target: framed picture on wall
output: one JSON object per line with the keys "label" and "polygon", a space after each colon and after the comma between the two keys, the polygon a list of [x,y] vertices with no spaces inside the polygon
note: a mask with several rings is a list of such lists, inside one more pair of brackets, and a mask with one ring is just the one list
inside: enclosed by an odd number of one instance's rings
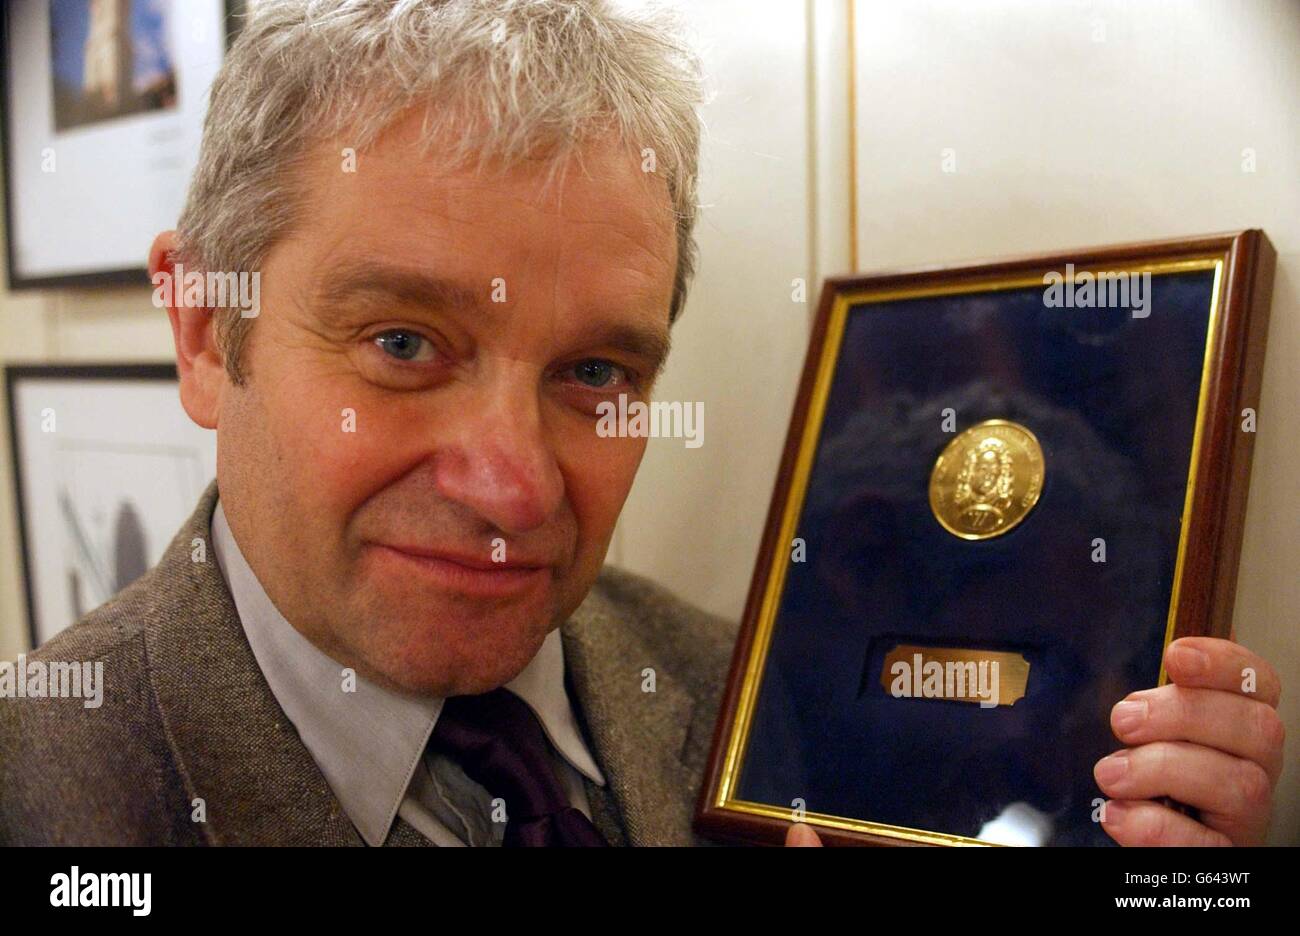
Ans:
{"label": "framed picture on wall", "polygon": [[216,434],[195,425],[180,406],[175,366],[165,364],[14,365],[5,369],[13,468],[27,609],[33,648],[41,644],[128,585],[156,563],[216,472]]}
{"label": "framed picture on wall", "polygon": [[224,55],[228,34],[242,5],[234,0],[11,0],[0,6],[0,42],[3,54],[0,132],[3,136],[8,274],[10,289],[114,283],[148,283],[143,259],[155,234],[175,226],[197,158],[209,88]]}
{"label": "framed picture on wall", "polygon": [[957,267],[829,279],[825,285],[699,801],[696,828],[718,838],[780,844],[791,822],[808,822],[830,844],[918,845],[1111,845],[1096,812],[1103,802],[1091,766],[1115,749],[1109,712],[1127,693],[1164,684],[1163,650],[1174,638],[1229,635],[1259,397],[1275,252],[1261,230],[1233,234],[1086,249]]}

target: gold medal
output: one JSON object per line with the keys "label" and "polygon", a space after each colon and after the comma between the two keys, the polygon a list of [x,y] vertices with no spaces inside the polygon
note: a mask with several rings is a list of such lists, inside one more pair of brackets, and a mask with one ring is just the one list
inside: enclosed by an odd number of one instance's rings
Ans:
{"label": "gold medal", "polygon": [[1014,422],[995,419],[979,423],[958,434],[944,449],[936,461],[930,478],[929,497],[931,508],[938,522],[953,535],[968,540],[984,540],[1004,534],[1024,520],[1040,498],[1044,476],[1044,458],[1039,442],[1030,430]]}

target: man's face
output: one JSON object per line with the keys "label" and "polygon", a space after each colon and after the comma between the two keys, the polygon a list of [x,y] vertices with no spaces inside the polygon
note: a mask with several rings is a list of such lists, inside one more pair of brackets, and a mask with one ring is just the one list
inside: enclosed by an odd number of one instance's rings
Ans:
{"label": "man's face", "polygon": [[985,495],[990,494],[995,488],[1000,475],[1000,463],[997,452],[987,450],[981,453],[977,469],[977,481],[976,486],[979,493]]}
{"label": "man's face", "polygon": [[543,172],[531,164],[503,178],[437,170],[412,149],[419,117],[397,122],[351,172],[342,171],[341,145],[321,146],[310,170],[312,202],[307,219],[273,249],[262,269],[262,307],[244,350],[246,386],[222,391],[218,422],[218,469],[224,510],[241,547],[268,594],[293,626],[342,663],[402,689],[440,695],[482,692],[511,680],[530,661],[546,635],[580,604],[599,572],[618,515],[645,449],[643,439],[597,436],[597,404],[626,392],[630,401],[646,397],[666,351],[677,243],[665,185],[642,172],[634,151],[603,144],[586,149],[584,163],[543,194]]}

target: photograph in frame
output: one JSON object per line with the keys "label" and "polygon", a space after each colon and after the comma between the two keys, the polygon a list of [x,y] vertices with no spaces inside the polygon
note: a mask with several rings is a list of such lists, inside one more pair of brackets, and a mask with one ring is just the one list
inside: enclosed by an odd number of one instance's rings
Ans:
{"label": "photograph in frame", "polygon": [[163,364],[15,365],[6,368],[9,420],[27,606],[32,647],[39,646],[152,568],[216,472],[216,435],[194,424],[181,408],[175,366]]}
{"label": "photograph in frame", "polygon": [[183,207],[186,187],[196,165],[209,89],[225,53],[233,11],[225,0],[12,0],[0,7],[3,48],[3,111],[0,122],[5,158],[6,246],[10,289],[148,283],[144,263],[147,246],[158,231],[174,227]]}

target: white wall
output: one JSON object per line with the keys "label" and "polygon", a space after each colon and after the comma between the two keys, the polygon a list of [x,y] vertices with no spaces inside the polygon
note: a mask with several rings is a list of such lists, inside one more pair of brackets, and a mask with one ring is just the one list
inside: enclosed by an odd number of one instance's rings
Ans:
{"label": "white wall", "polygon": [[[868,270],[1043,249],[1261,226],[1281,252],[1237,611],[1239,639],[1272,659],[1286,674],[1292,769],[1284,781],[1274,840],[1300,842],[1297,759],[1300,742],[1300,651],[1297,647],[1300,476],[1285,461],[1300,430],[1294,399],[1300,353],[1300,319],[1296,316],[1300,261],[1300,108],[1300,4],[1287,0],[1078,2],[1031,0],[859,0],[856,15],[857,269]],[[699,38],[716,97],[705,111],[700,270],[659,396],[706,403],[705,445],[692,451],[671,440],[653,440],[615,538],[610,559],[647,574],[714,612],[740,614],[774,480],[821,276],[850,271],[847,7],[842,0],[679,0]],[[0,359],[168,359],[172,349],[166,320],[143,289],[9,294],[0,290]],[[7,433],[0,431],[0,659],[26,648]],[[808,279],[808,303],[791,301],[791,280]],[[944,147],[956,150],[957,173],[939,171]],[[1256,150],[1257,172],[1241,173],[1241,149]]]}
{"label": "white wall", "polygon": [[[942,263],[985,256],[1261,227],[1279,252],[1257,439],[1235,615],[1237,639],[1270,660],[1285,677],[1282,712],[1289,728],[1289,765],[1280,785],[1273,841],[1300,844],[1300,574],[1300,474],[1294,466],[1300,411],[1295,405],[1300,362],[1300,4],[1293,0],[1074,0],[927,0],[923,3],[859,0],[856,17],[858,258],[863,269]],[[941,171],[943,149],[955,150],[957,172]],[[1242,172],[1244,149],[1255,151],[1256,172]]]}
{"label": "white wall", "polygon": [[[652,439],[621,520],[610,559],[665,584],[702,607],[735,618],[741,611],[777,470],[822,275],[848,269],[847,7],[842,3],[805,4],[788,0],[712,0],[680,5],[695,30],[714,98],[702,114],[707,127],[701,172],[700,273],[683,316],[674,328],[671,361],[655,393],[659,399],[704,402],[704,445],[688,450],[679,439]],[[794,279],[806,280],[806,302],[793,301]]]}

